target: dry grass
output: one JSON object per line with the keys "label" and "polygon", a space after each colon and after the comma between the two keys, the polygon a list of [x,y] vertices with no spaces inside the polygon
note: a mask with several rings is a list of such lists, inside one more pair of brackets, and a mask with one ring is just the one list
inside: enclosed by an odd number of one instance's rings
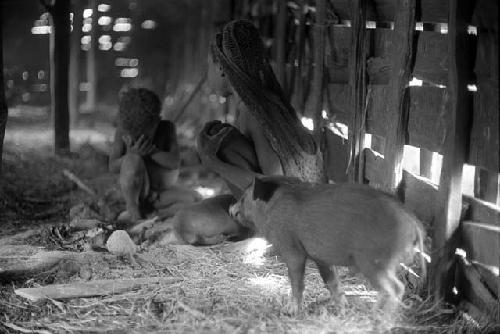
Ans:
{"label": "dry grass", "polygon": [[[92,279],[103,279],[161,276],[170,276],[183,278],[180,282],[162,286],[149,287],[123,294],[97,298],[74,299],[62,302],[51,300],[36,304],[29,303],[12,294],[7,299],[1,298],[2,308],[8,306],[9,312],[0,318],[1,323],[6,329],[14,327],[41,331],[40,333],[349,333],[381,332],[384,327],[394,333],[473,333],[486,331],[485,327],[471,321],[451,308],[446,308],[429,300],[422,301],[416,294],[408,293],[404,301],[407,307],[389,318],[372,310],[376,292],[367,289],[364,279],[352,275],[346,269],[340,272],[350,305],[342,311],[327,303],[327,293],[316,269],[311,263],[306,270],[305,308],[303,312],[295,317],[283,313],[288,297],[289,287],[285,266],[274,257],[260,257],[254,252],[239,252],[246,249],[247,241],[237,245],[228,243],[212,247],[172,246],[153,248],[141,253],[138,260],[142,268],[136,269],[108,255],[92,263]],[[260,259],[265,261],[259,264],[250,263]],[[78,281],[80,277],[74,277],[69,281]]]}

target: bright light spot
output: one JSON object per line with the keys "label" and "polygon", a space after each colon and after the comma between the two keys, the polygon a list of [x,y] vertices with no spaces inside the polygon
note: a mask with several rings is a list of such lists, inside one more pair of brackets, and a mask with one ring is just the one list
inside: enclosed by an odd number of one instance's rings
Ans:
{"label": "bright light spot", "polygon": [[267,250],[271,245],[267,243],[265,239],[259,238],[252,238],[248,243],[245,248],[244,253],[243,263],[251,264],[257,266],[262,266],[265,262],[265,254]]}
{"label": "bright light spot", "polygon": [[82,50],[86,51],[90,50],[91,47],[90,44],[82,44],[81,47]]}
{"label": "bright light spot", "polygon": [[41,71],[38,71],[37,76],[39,80],[41,80],[45,78],[45,72],[43,70],[39,70]]}
{"label": "bright light spot", "polygon": [[131,24],[129,23],[115,23],[115,25],[113,27],[113,31],[120,32],[130,31],[131,29]]}
{"label": "bright light spot", "polygon": [[372,135],[368,133],[365,133],[364,138],[364,148],[371,148],[372,142]]}
{"label": "bright light spot", "polygon": [[326,120],[330,119],[328,118],[328,114],[326,110],[322,110],[322,118]]}
{"label": "bright light spot", "polygon": [[217,95],[214,94],[210,94],[209,97],[209,101],[213,103],[217,102]]}
{"label": "bright light spot", "polygon": [[376,21],[366,21],[366,29],[376,29]]}
{"label": "bright light spot", "polygon": [[390,29],[393,30],[394,30],[394,26],[395,26],[394,22],[390,22]]}
{"label": "bright light spot", "polygon": [[431,182],[435,183],[435,184],[439,185],[440,176],[441,172],[442,160],[443,156],[437,152],[433,152],[431,166]]}
{"label": "bright light spot", "polygon": [[463,258],[466,258],[466,254],[467,255],[465,250],[461,248],[456,248],[455,253],[457,255]]}
{"label": "bright light spot", "polygon": [[22,74],[22,79],[26,81],[29,77],[29,73],[26,71],[25,70]]}
{"label": "bright light spot", "polygon": [[125,43],[121,42],[118,42],[114,44],[113,49],[116,51],[122,51],[124,50],[126,46]]}
{"label": "bright light spot", "polygon": [[70,19],[72,22],[74,15],[71,11],[70,15]]}
{"label": "bright light spot", "polygon": [[91,36],[90,35],[86,35],[81,38],[81,43],[85,45],[88,44],[90,44],[91,40]]}
{"label": "bright light spot", "polygon": [[453,287],[452,292],[454,295],[458,295],[458,291],[456,287]]}
{"label": "bright light spot", "polygon": [[126,78],[130,78],[137,77],[139,72],[140,71],[136,68],[125,68],[120,71],[120,76]]}
{"label": "bright light spot", "polygon": [[111,42],[106,42],[104,43],[100,43],[99,45],[99,49],[105,51],[107,51],[111,49],[113,45]]}
{"label": "bright light spot", "polygon": [[100,16],[98,20],[98,24],[102,26],[111,24],[112,22],[112,18],[108,16]]}
{"label": "bright light spot", "polygon": [[109,35],[101,35],[98,40],[100,44],[101,43],[109,43],[111,40],[111,36]]}
{"label": "bright light spot", "polygon": [[135,58],[134,59],[130,59],[129,66],[134,67],[138,66],[139,62],[139,60]]}
{"label": "bright light spot", "polygon": [[90,89],[90,83],[86,82],[81,82],[79,85],[79,90],[83,92],[91,90]]}
{"label": "bright light spot", "polygon": [[466,164],[465,163],[463,168],[462,175],[462,193],[466,195],[473,196],[474,196],[474,185],[475,173],[476,167],[472,165]]}
{"label": "bright light spot", "polygon": [[477,92],[477,86],[474,84],[468,84],[467,86],[467,90],[473,92]]}
{"label": "bright light spot", "polygon": [[416,22],[415,30],[419,31],[423,31],[424,30],[423,23],[424,22]]}
{"label": "bright light spot", "polygon": [[167,96],[165,99],[165,104],[169,106],[173,105],[174,103],[174,98],[171,96]]}
{"label": "bright light spot", "polygon": [[47,20],[47,22],[49,18],[49,14],[48,12],[44,12],[42,15],[41,13],[40,20]]}
{"label": "bright light spot", "polygon": [[314,130],[314,123],[312,118],[302,117],[301,120],[303,126],[309,130],[312,131]]}
{"label": "bright light spot", "polygon": [[468,34],[475,35],[477,35],[477,27],[475,26],[469,25],[467,29]]}
{"label": "bright light spot", "polygon": [[284,276],[272,275],[273,274],[265,276],[258,276],[249,278],[249,283],[257,287],[262,288],[268,291],[277,292],[281,290],[287,290],[287,280]]}
{"label": "bright light spot", "polygon": [[341,24],[342,24],[347,27],[351,27],[351,21],[349,20],[341,20]]}
{"label": "bright light spot", "polygon": [[142,22],[141,27],[144,29],[152,29],[156,28],[157,25],[155,21],[151,20],[144,20],[146,21]]}
{"label": "bright light spot", "polygon": [[92,25],[87,23],[88,24],[84,24],[82,28],[82,32],[85,32],[86,33],[91,31],[92,27]]}
{"label": "bright light spot", "polygon": [[345,139],[348,139],[348,129],[347,125],[344,124],[339,122],[333,122],[335,123],[330,123],[329,128],[329,129],[337,135]]}
{"label": "bright light spot", "polygon": [[422,86],[423,80],[418,79],[415,77],[414,76],[410,82],[409,83],[410,88],[412,86]]}
{"label": "bright light spot", "polygon": [[420,149],[416,147],[409,145],[404,145],[403,157],[402,164],[403,168],[409,171],[414,174],[418,175],[420,170]]}
{"label": "bright light spot", "polygon": [[447,87],[446,86],[441,84],[436,84],[436,87],[439,88],[443,89]]}
{"label": "bright light spot", "polygon": [[86,18],[88,18],[92,16],[93,12],[93,10],[88,8],[86,9],[84,9],[83,13],[83,17]]}
{"label": "bright light spot", "polygon": [[50,34],[52,29],[51,30],[51,26],[34,26],[36,27],[32,27],[31,32],[33,34]]}
{"label": "bright light spot", "polygon": [[111,6],[107,4],[106,4],[102,3],[104,4],[99,4],[98,7],[98,11],[101,12],[106,12],[110,10]]}
{"label": "bright light spot", "polygon": [[420,277],[419,275],[415,273],[413,269],[407,266],[403,263],[400,263],[401,266],[412,275],[416,277]]}
{"label": "bright light spot", "polygon": [[226,103],[226,99],[227,101],[226,97],[222,96],[219,96],[219,103],[222,104]]}
{"label": "bright light spot", "polygon": [[203,198],[207,198],[212,197],[215,195],[215,190],[212,188],[205,187],[201,186],[195,188],[195,191],[199,193]]}
{"label": "bright light spot", "polygon": [[447,34],[448,32],[448,24],[446,23],[441,23],[440,26],[440,30],[441,34]]}

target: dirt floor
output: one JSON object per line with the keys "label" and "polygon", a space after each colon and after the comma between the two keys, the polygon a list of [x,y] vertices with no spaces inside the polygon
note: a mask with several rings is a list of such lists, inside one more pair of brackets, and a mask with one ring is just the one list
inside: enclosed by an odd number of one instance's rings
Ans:
{"label": "dirt floor", "polygon": [[[415,288],[409,287],[404,299],[405,308],[401,307],[398,313],[389,317],[372,310],[377,295],[362,278],[344,270],[340,271],[349,304],[346,309],[340,310],[327,303],[327,293],[315,267],[309,263],[306,273],[305,310],[297,316],[289,316],[284,312],[289,290],[286,268],[278,259],[265,253],[262,241],[253,239],[236,243],[227,242],[211,247],[176,246],[153,246],[138,253],[136,265],[107,253],[89,250],[85,243],[63,233],[70,220],[69,209],[81,203],[94,204],[98,201],[81,190],[62,173],[66,169],[77,175],[102,198],[115,188],[116,177],[106,173],[106,158],[103,152],[110,134],[109,129],[73,131],[74,154],[68,157],[53,157],[50,152],[50,131],[36,126],[28,132],[25,126],[8,128],[4,161],[4,177],[0,197],[0,222],[1,226],[0,249],[0,273],[6,268],[45,254],[74,254],[65,266],[43,271],[32,277],[18,277],[0,286],[0,333],[368,333],[488,333],[488,327],[451,306],[441,305],[420,297]],[[31,302],[15,294],[14,289],[66,283],[73,283],[107,279],[149,278],[162,277],[173,278],[171,283],[146,285],[124,293],[97,297]],[[207,173],[188,171],[183,174],[182,182],[189,187],[205,186],[220,191],[222,182]],[[406,283],[419,281],[406,279]]]}

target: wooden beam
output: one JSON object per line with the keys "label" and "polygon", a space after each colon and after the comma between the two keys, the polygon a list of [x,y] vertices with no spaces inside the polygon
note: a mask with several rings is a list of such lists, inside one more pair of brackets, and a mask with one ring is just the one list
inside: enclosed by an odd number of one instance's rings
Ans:
{"label": "wooden beam", "polygon": [[467,251],[467,258],[478,262],[482,264],[495,267],[499,265],[500,245],[499,240],[500,230],[500,226],[496,226],[491,224],[480,223],[471,221],[467,221],[463,223],[463,237],[465,250]]}
{"label": "wooden beam", "polygon": [[295,62],[294,66],[295,73],[293,77],[295,82],[290,83],[294,85],[292,92],[292,103],[296,110],[300,112],[304,112],[304,105],[305,101],[304,96],[303,71],[304,65],[305,46],[306,24],[306,0],[299,0],[298,4],[300,12],[299,17],[299,24],[296,39],[296,47],[297,49]]}
{"label": "wooden beam", "polygon": [[[8,110],[6,102],[4,85],[3,64],[3,27],[0,23],[0,69],[3,69],[0,73],[0,180],[2,180],[2,167],[3,149],[3,145],[5,133],[6,126],[8,117]],[[4,14],[3,6],[4,6],[3,2],[0,2],[0,18],[2,18]]]}
{"label": "wooden beam", "polygon": [[454,262],[454,248],[451,244],[452,237],[457,231],[460,219],[462,204],[462,171],[465,160],[465,154],[467,146],[467,127],[471,105],[471,96],[467,89],[468,70],[467,27],[466,13],[468,0],[449,0],[450,5],[448,28],[449,75],[448,84],[448,97],[447,106],[450,116],[446,133],[438,199],[435,204],[436,219],[434,228],[433,245],[432,289],[436,298],[442,298],[451,301],[455,298],[452,292],[454,281],[454,274],[449,265]]}
{"label": "wooden beam", "polygon": [[352,2],[352,15],[351,44],[349,55],[349,89],[350,109],[352,113],[352,119],[349,129],[349,140],[351,147],[351,166],[349,172],[349,178],[351,182],[363,183],[364,178],[363,173],[363,166],[364,160],[361,153],[364,145],[366,110],[367,87],[366,62],[368,50],[367,49],[366,13],[367,9],[367,0],[356,0]]}
{"label": "wooden beam", "polygon": [[311,90],[311,110],[308,111],[309,117],[312,117],[314,122],[314,131],[317,138],[318,138],[322,127],[320,126],[322,117],[324,70],[325,41],[326,23],[326,0],[316,0],[316,20],[314,26],[314,34],[313,38],[314,44],[314,63],[313,78]]}
{"label": "wooden beam", "polygon": [[48,298],[58,300],[65,299],[103,296],[122,293],[138,289],[146,286],[171,284],[177,282],[182,281],[182,278],[172,277],[150,277],[146,278],[128,279],[118,280],[114,279],[108,280],[98,280],[86,282],[81,282],[66,284],[57,284],[34,288],[22,288],[14,290],[15,294],[34,302],[47,299]]}
{"label": "wooden beam", "polygon": [[413,42],[415,27],[415,22],[416,0],[403,0],[397,2],[396,9],[395,26],[390,46],[391,54],[391,76],[388,88],[389,94],[386,96],[387,106],[386,112],[390,123],[386,137],[386,142],[384,155],[385,165],[385,175],[383,184],[383,188],[388,191],[393,192],[399,183],[402,175],[402,162],[406,133],[408,109],[408,105],[407,86],[410,78],[413,55]]}

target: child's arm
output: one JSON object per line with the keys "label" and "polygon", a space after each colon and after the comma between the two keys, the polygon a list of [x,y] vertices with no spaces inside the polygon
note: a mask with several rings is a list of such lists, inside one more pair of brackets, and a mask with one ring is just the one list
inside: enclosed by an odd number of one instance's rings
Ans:
{"label": "child's arm", "polygon": [[169,132],[169,136],[165,140],[169,142],[167,142],[165,147],[169,147],[168,151],[161,150],[157,148],[151,155],[151,159],[161,166],[167,169],[171,170],[178,169],[180,165],[180,153],[176,135],[175,126],[171,123],[171,129]]}

